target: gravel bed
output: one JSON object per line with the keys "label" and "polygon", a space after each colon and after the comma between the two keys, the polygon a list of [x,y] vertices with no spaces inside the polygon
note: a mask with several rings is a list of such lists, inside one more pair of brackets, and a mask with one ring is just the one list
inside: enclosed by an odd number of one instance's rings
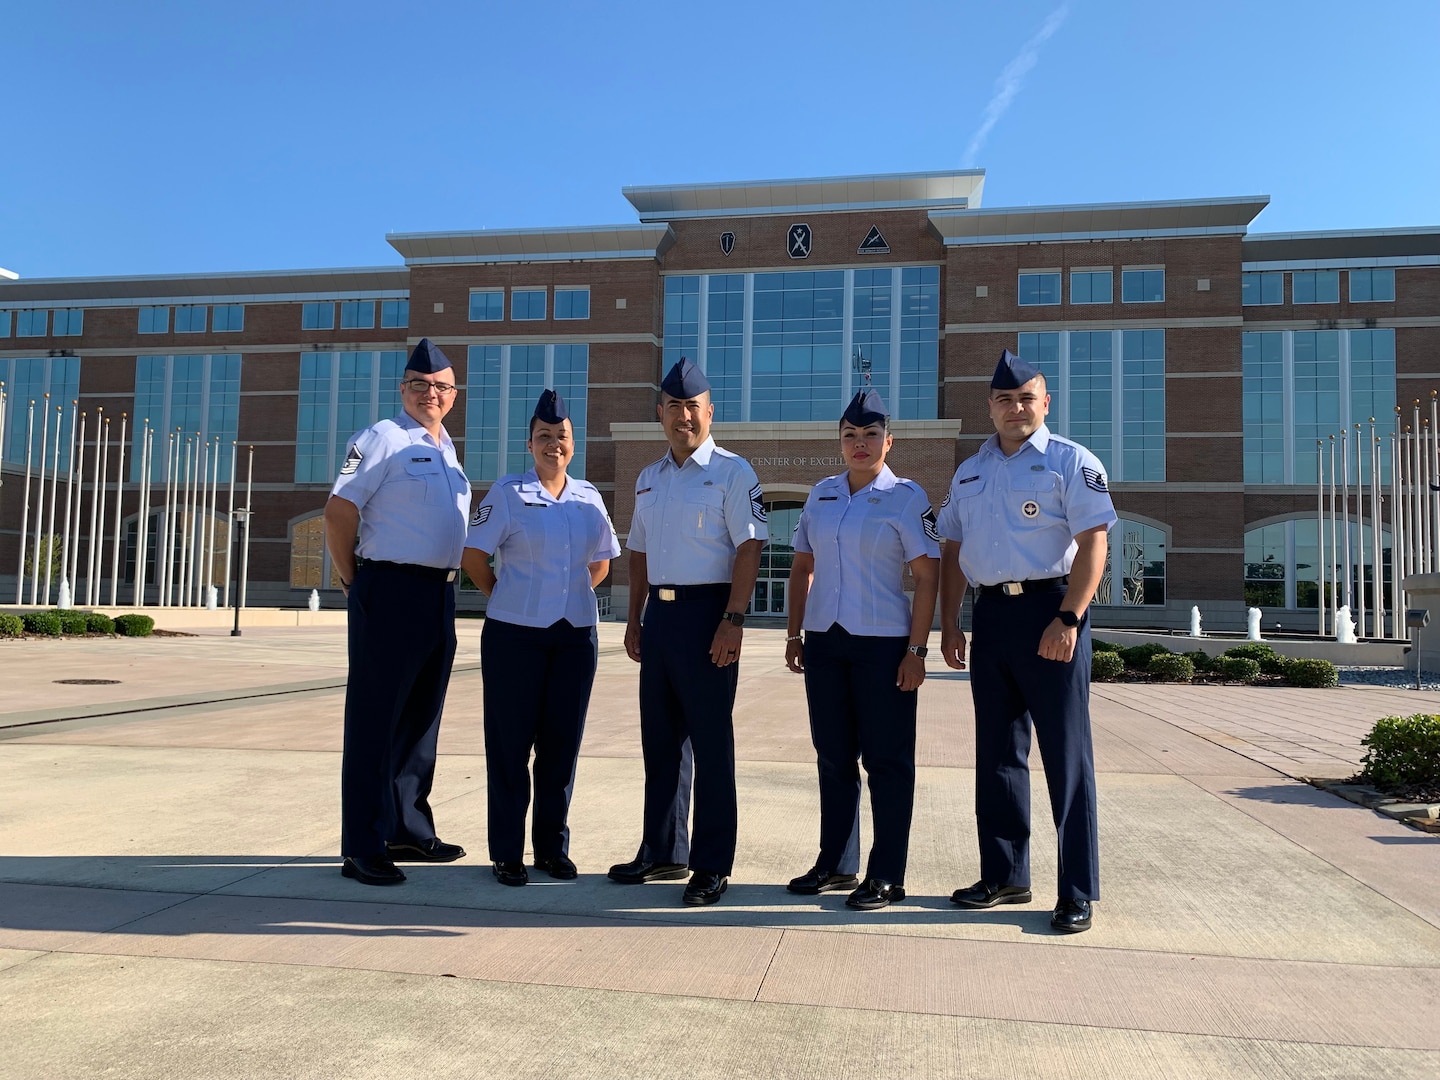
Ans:
{"label": "gravel bed", "polygon": [[[1384,667],[1338,666],[1338,681],[1343,685],[1348,684],[1365,685],[1414,690],[1417,686],[1414,669]],[[1440,672],[1421,671],[1421,691],[1440,691]]]}

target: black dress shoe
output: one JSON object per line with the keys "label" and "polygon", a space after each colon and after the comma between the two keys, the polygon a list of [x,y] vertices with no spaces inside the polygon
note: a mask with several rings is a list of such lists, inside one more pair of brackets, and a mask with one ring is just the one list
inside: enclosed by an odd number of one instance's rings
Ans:
{"label": "black dress shoe", "polygon": [[517,861],[513,862],[501,861],[493,863],[492,871],[497,880],[503,885],[512,886],[525,886],[528,882],[528,873],[523,863]]}
{"label": "black dress shoe", "polygon": [[728,888],[728,878],[721,874],[697,870],[692,875],[683,895],[683,902],[688,905],[701,906],[714,904]]}
{"label": "black dress shoe", "polygon": [[817,865],[803,875],[793,879],[787,884],[787,892],[804,895],[815,895],[834,890],[854,888],[858,883],[858,877],[854,874],[847,874],[823,869]]}
{"label": "black dress shoe", "polygon": [[578,873],[576,866],[568,857],[562,854],[546,858],[536,858],[535,863],[535,869],[545,871],[550,877],[560,880],[574,880]]}
{"label": "black dress shoe", "polygon": [[393,885],[406,881],[406,875],[396,867],[391,860],[383,856],[356,856],[343,858],[342,875],[368,885]]}
{"label": "black dress shoe", "polygon": [[392,861],[406,861],[444,863],[456,861],[467,855],[461,846],[443,842],[437,836],[427,840],[415,843],[387,843],[387,854]]}
{"label": "black dress shoe", "polygon": [[963,907],[980,909],[993,907],[999,904],[1018,904],[1029,903],[1033,897],[1029,886],[996,886],[982,880],[968,888],[956,890],[951,897],[951,902]]}
{"label": "black dress shoe", "polygon": [[907,897],[905,891],[902,887],[877,878],[868,878],[846,899],[846,906],[860,910],[875,910],[903,900]]}
{"label": "black dress shoe", "polygon": [[1059,899],[1052,915],[1051,924],[1054,929],[1068,933],[1077,933],[1090,929],[1092,921],[1092,902],[1084,899]]}
{"label": "black dress shoe", "polygon": [[626,884],[639,884],[657,880],[674,880],[686,877],[689,871],[685,865],[676,863],[657,863],[638,858],[627,863],[617,864],[610,868],[608,876],[611,880]]}

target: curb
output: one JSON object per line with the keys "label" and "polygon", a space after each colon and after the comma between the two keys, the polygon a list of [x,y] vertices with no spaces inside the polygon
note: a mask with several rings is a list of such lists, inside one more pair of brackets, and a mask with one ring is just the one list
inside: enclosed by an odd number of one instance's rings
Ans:
{"label": "curb", "polygon": [[1424,831],[1440,834],[1440,803],[1409,802],[1383,793],[1369,786],[1354,784],[1339,780],[1304,778],[1305,782],[1388,817]]}

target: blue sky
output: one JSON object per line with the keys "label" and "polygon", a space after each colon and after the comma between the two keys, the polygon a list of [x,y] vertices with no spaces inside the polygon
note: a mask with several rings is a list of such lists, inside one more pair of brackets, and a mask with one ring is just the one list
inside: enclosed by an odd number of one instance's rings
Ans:
{"label": "blue sky", "polygon": [[398,264],[385,232],[633,222],[621,186],[984,167],[987,207],[1269,194],[1273,202],[1251,228],[1262,232],[1440,225],[1439,4],[1435,0],[1179,2],[1106,0],[730,2],[373,3],[153,2],[142,5],[54,0],[11,6],[0,41],[6,122],[0,165],[0,263],[26,278]]}

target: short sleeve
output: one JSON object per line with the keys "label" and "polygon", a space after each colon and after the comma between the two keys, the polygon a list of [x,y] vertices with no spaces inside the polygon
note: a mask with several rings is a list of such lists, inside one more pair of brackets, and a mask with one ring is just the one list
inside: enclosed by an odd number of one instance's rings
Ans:
{"label": "short sleeve", "polygon": [[634,506],[626,546],[631,552],[646,553],[646,538],[644,518],[640,511],[640,500],[641,494],[649,491],[652,481],[647,478],[647,471],[642,471],[638,480]]}
{"label": "short sleeve", "polygon": [[899,529],[904,559],[907,563],[921,557],[939,558],[939,535],[935,514],[924,492],[917,488],[910,488],[911,496],[899,519]]}
{"label": "short sleeve", "polygon": [[813,555],[813,547],[808,537],[809,520],[816,497],[816,489],[812,489],[806,501],[797,521],[792,540],[793,551]]}
{"label": "short sleeve", "polygon": [[936,530],[939,537],[956,542],[962,541],[962,524],[958,509],[953,504],[954,478],[936,515]]}
{"label": "short sleeve", "polygon": [[512,519],[508,495],[509,485],[502,480],[492,486],[481,503],[470,516],[465,546],[494,555],[509,534]]}
{"label": "short sleeve", "polygon": [[1104,524],[1107,529],[1115,524],[1117,517],[1108,488],[1108,483],[1102,463],[1087,449],[1077,445],[1065,486],[1065,512],[1072,536]]}
{"label": "short sleeve", "polygon": [[741,459],[733,459],[733,471],[725,492],[725,519],[732,543],[737,549],[745,542],[758,539],[763,543],[769,540],[767,516],[763,500],[763,490],[753,469]]}
{"label": "short sleeve", "polygon": [[588,561],[592,562],[613,559],[620,554],[618,538],[601,497],[597,491],[592,490],[588,495],[587,501],[591,504],[598,519],[596,531],[597,535],[597,544]]}
{"label": "short sleeve", "polygon": [[373,427],[357,432],[349,441],[344,459],[330,494],[343,498],[360,508],[364,507],[383,483],[387,471],[386,464],[391,451],[384,436]]}

